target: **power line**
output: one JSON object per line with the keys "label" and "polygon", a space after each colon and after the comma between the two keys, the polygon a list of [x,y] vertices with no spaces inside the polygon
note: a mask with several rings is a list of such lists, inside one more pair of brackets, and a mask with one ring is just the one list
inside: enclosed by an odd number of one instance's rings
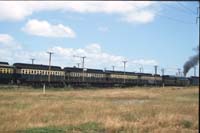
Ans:
{"label": "power line", "polygon": [[184,11],[189,11],[191,13],[196,14],[194,15],[198,14],[194,12],[194,11],[183,4],[177,1],[175,2],[181,7],[183,7],[181,8],[186,10]]}
{"label": "power line", "polygon": [[[166,18],[166,19],[174,21],[185,24],[195,24],[195,23],[184,21],[180,19],[174,18],[170,16],[164,15],[161,13],[157,13],[159,12],[161,12],[157,10],[157,12],[155,12],[155,15]],[[135,7],[135,8],[139,10],[141,9],[136,6]]]}
{"label": "power line", "polygon": [[175,7],[170,4],[170,5],[165,2],[163,2],[163,6],[167,7],[171,9],[174,9],[178,11],[182,11],[180,12],[186,14],[191,15],[196,15],[196,14],[186,11],[181,8],[177,6]]}
{"label": "power line", "polygon": [[174,21],[185,24],[195,24],[195,23],[184,21],[180,19],[175,18],[165,15],[164,15],[160,13],[156,13],[157,16],[158,14],[158,16],[166,18],[166,19]]}
{"label": "power line", "polygon": [[197,14],[198,12],[196,19],[196,25],[198,23],[198,19],[200,19],[200,1],[199,3],[199,7],[197,9]]}

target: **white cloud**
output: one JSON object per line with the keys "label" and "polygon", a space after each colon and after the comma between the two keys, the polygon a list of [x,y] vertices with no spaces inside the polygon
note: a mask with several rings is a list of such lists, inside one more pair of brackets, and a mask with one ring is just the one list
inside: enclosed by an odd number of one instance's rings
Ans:
{"label": "white cloud", "polygon": [[28,4],[21,2],[16,2],[12,1],[14,2],[8,1],[1,1],[0,4],[0,20],[16,21],[24,19],[25,17],[31,15],[33,11],[34,10],[30,10],[32,9],[26,5]]}
{"label": "white cloud", "polygon": [[16,49],[20,49],[21,47],[20,43],[19,45],[18,42],[16,42],[12,36],[8,34],[0,34],[0,48],[2,51],[7,48]]}
{"label": "white cloud", "polygon": [[20,44],[19,45],[12,36],[7,34],[0,34],[0,60],[3,61],[12,61],[14,57],[13,55],[17,52],[19,52],[21,49],[22,48]]}
{"label": "white cloud", "polygon": [[[98,68],[102,68],[102,67],[111,65],[113,63],[118,63],[119,59],[120,61],[124,58],[122,56],[118,56],[110,54],[103,52],[99,44],[95,43],[89,45],[84,48],[72,49],[74,48],[65,48],[58,46],[54,47],[48,50],[55,52],[53,53],[56,53],[55,61],[63,62],[64,64],[60,64],[63,66],[67,66],[65,65],[67,64],[71,66],[75,65],[77,63],[81,63],[81,59],[79,58],[73,57],[73,55],[80,56],[86,56],[86,61],[85,59],[86,65],[86,67]],[[67,60],[68,60],[68,63],[65,63]]]}
{"label": "white cloud", "polygon": [[[106,68],[111,70],[113,65],[115,66],[116,70],[123,70],[123,65],[122,61],[126,59],[130,62],[127,63],[127,70],[132,71],[134,70],[133,64],[137,63],[145,66],[146,65],[151,65],[155,63],[156,63],[156,61],[147,59],[131,60],[122,56],[117,55],[108,53],[103,51],[101,47],[98,43],[93,43],[83,48],[66,48],[59,46],[55,46],[50,48],[43,51],[29,51],[21,47],[17,47],[17,46],[21,46],[16,44],[18,43],[13,43],[12,47],[9,46],[11,45],[0,45],[0,60],[2,61],[6,61],[10,63],[22,62],[25,63],[31,63],[30,57],[31,58],[36,58],[35,63],[40,64],[44,64],[48,65],[48,61],[49,55],[45,52],[47,51],[51,51],[54,53],[52,57],[52,65],[55,65],[65,67],[71,67],[75,65],[77,65],[77,63],[81,63],[81,58],[72,57],[74,56],[72,55],[82,56],[86,56],[85,63],[86,68],[102,69],[106,67]],[[13,38],[12,42],[16,42]]]}
{"label": "white cloud", "polygon": [[127,70],[132,71],[135,63],[146,66],[147,65],[153,65],[158,64],[155,60],[149,59],[138,59],[132,60],[125,57],[108,53],[104,52],[99,44],[95,43],[91,43],[93,44],[88,45],[84,48],[80,48],[76,49],[72,48],[65,48],[58,46],[53,47],[48,50],[51,51],[55,53],[53,61],[55,64],[59,64],[62,66],[73,66],[77,64],[77,63],[81,63],[81,58],[72,57],[74,56],[72,55],[81,56],[86,56],[85,62],[85,66],[89,68],[97,68],[102,69],[106,67],[107,69],[111,69],[113,65],[116,66],[116,70],[123,70],[123,65],[122,61],[126,59],[130,62],[127,63]]}
{"label": "white cloud", "polygon": [[25,27],[22,28],[22,30],[29,34],[34,35],[48,37],[61,37],[74,38],[76,36],[74,31],[70,28],[61,24],[56,25],[50,24],[50,23],[46,21],[42,21],[34,19],[30,20],[29,20],[25,26]]}
{"label": "white cloud", "polygon": [[131,14],[127,14],[127,16],[125,16],[122,20],[129,22],[135,22],[146,23],[150,22],[154,20],[155,14],[152,12],[148,11],[144,11],[142,12],[138,12],[137,14],[133,13]]}
{"label": "white cloud", "polygon": [[52,1],[30,1],[26,2],[16,1],[9,2],[5,1],[1,1],[0,4],[0,20],[10,20],[14,21],[21,20],[30,15],[31,15],[36,12],[47,11],[54,11],[58,10],[67,12],[88,13],[98,13],[111,14],[115,14],[122,18],[122,19],[126,21],[131,22],[145,23],[150,22],[154,19],[155,15],[155,12],[153,6],[154,6],[156,2],[146,1],[145,2],[139,1],[128,2],[118,1],[95,1],[97,2],[91,1],[78,1],[80,2],[74,1],[56,1],[58,2]]}
{"label": "white cloud", "polygon": [[10,35],[6,34],[0,34],[0,43],[5,44],[11,43],[13,40],[13,39]]}
{"label": "white cloud", "polygon": [[158,65],[157,61],[153,60],[137,59],[136,60],[132,60],[131,63],[141,65]]}

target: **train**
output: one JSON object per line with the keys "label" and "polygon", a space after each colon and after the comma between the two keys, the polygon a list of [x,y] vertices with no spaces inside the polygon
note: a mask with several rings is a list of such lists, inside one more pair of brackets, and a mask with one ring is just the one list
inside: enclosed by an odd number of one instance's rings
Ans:
{"label": "train", "polygon": [[30,85],[36,87],[40,87],[44,85],[48,86],[59,87],[73,86],[74,87],[80,86],[85,87],[83,86],[106,87],[114,87],[121,86],[119,87],[130,86],[199,86],[199,77],[195,76],[187,77],[183,77],[168,75],[164,75],[145,73],[139,73],[123,71],[99,70],[101,69],[86,69],[74,67],[66,67],[62,68],[59,66],[52,66],[36,64],[16,63],[10,66],[8,62],[0,62],[0,84],[7,84],[26,85]]}

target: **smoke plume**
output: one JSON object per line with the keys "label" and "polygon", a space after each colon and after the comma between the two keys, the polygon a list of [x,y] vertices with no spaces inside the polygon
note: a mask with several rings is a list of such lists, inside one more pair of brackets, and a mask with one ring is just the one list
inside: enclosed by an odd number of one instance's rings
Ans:
{"label": "smoke plume", "polygon": [[186,75],[190,69],[198,64],[199,60],[199,46],[196,48],[197,54],[189,58],[189,60],[185,62],[185,63],[183,67],[184,71],[183,72],[185,77]]}

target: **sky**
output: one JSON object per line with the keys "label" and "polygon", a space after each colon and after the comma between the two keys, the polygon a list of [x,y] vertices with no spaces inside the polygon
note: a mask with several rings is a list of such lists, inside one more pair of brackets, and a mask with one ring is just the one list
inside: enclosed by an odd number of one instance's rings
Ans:
{"label": "sky", "polygon": [[[34,63],[48,65],[49,56],[47,52],[50,51],[54,53],[52,56],[52,65],[64,67],[72,67],[82,63],[81,57],[86,55],[85,64],[85,68],[90,68],[112,70],[114,65],[115,70],[123,71],[123,61],[127,61],[126,66],[126,70],[132,72],[140,72],[140,67],[146,73],[154,73],[154,66],[158,65],[158,73],[161,74],[161,69],[164,68],[165,74],[172,75],[176,75],[179,67],[183,72],[183,65],[190,57],[196,54],[195,48],[198,46],[198,24],[196,24],[198,2],[181,2],[135,1],[80,1],[56,1],[31,1],[27,2],[21,1],[0,1],[0,61],[9,62],[11,65],[16,62],[27,63],[31,63],[31,58],[35,59]],[[194,70],[190,69],[188,76],[194,75]],[[197,76],[199,72],[199,64],[197,67]]]}

